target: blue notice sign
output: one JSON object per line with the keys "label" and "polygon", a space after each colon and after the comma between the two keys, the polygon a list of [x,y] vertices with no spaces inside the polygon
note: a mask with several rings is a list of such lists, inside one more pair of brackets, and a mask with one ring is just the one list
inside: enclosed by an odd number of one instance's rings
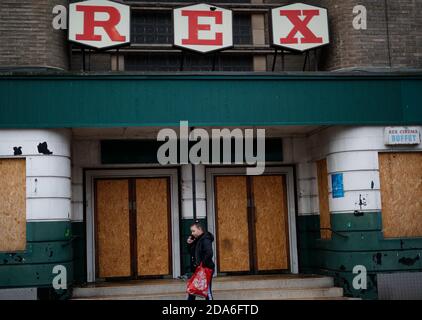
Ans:
{"label": "blue notice sign", "polygon": [[335,198],[339,198],[344,197],[343,177],[343,174],[341,173],[336,173],[338,174],[333,174],[331,175],[332,187],[332,197]]}

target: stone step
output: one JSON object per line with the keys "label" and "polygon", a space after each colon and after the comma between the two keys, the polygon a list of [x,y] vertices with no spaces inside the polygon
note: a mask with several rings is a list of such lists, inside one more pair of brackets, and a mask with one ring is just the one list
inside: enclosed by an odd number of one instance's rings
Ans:
{"label": "stone step", "polygon": [[[275,289],[279,289],[288,288],[292,289],[309,288],[328,288],[333,286],[333,280],[331,277],[319,276],[297,276],[293,275],[285,276],[276,275],[274,276],[246,276],[218,277],[213,279],[213,291],[217,292],[221,290]],[[121,284],[111,283],[105,283],[93,286],[78,288],[74,288],[73,293],[74,298],[104,297],[111,296],[145,295],[162,294],[177,294],[185,291],[186,287],[186,281],[172,279],[170,280],[143,280]]]}
{"label": "stone step", "polygon": [[[228,290],[218,290],[213,292],[215,300],[277,300],[300,299],[343,299],[343,288],[330,287],[328,288],[304,288],[260,289],[250,289]],[[186,300],[187,296],[185,292],[174,292],[176,293],[142,294],[123,295],[109,296],[95,296],[83,298],[77,298],[74,300],[158,300]]]}

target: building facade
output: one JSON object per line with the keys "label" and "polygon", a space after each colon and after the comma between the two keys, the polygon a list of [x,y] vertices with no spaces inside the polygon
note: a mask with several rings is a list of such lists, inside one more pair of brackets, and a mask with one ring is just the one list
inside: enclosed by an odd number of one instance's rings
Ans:
{"label": "building facade", "polygon": [[[233,9],[233,48],[205,55],[183,51],[173,46],[172,10],[192,1],[121,1],[131,6],[131,45],[123,48],[98,51],[83,48],[67,41],[67,31],[52,27],[57,5],[68,6],[68,1],[43,0],[36,3],[25,1],[1,1],[0,6],[0,201],[0,289],[37,288],[39,296],[69,297],[72,290],[52,290],[56,266],[65,266],[68,288],[109,279],[176,278],[189,272],[189,255],[184,244],[192,222],[199,218],[215,236],[216,275],[262,273],[306,273],[331,275],[348,296],[374,299],[394,296],[386,288],[400,281],[393,291],[406,293],[406,283],[421,283],[422,265],[422,145],[419,140],[422,127],[421,97],[422,71],[422,3],[417,1],[327,0],[303,1],[328,10],[331,43],[308,54],[287,52],[276,55],[270,43],[270,9],[293,3],[289,1],[215,1],[215,5]],[[247,161],[217,165],[208,162],[194,165],[180,161],[176,164],[162,165],[157,161],[158,135],[161,129],[171,129],[180,134],[180,121],[188,121],[190,130],[202,128],[209,133],[214,129],[266,129],[266,159],[264,175],[246,175]],[[356,5],[366,8],[367,28],[355,29]],[[367,288],[354,286],[357,269],[367,272]],[[180,160],[184,151],[179,144]]]}

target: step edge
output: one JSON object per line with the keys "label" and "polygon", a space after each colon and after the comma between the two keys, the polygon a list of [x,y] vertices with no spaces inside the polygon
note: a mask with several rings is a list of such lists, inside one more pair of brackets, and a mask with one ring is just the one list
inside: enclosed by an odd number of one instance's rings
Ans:
{"label": "step edge", "polygon": [[[100,291],[107,290],[107,293],[103,293],[102,295],[112,295],[120,291],[130,289],[138,292],[151,290],[160,288],[156,286],[163,286],[158,284],[146,284],[148,285],[132,286],[104,287],[77,287],[73,289],[74,294],[78,296],[85,296],[93,294],[96,291]],[[291,285],[291,282],[297,282],[297,279],[289,279],[288,281],[284,280],[274,280],[257,280],[271,283],[270,289],[305,288],[313,284],[306,284],[309,279],[306,279],[307,281],[300,281],[295,285],[289,287],[288,285]],[[248,290],[243,287],[253,286],[253,288],[257,288],[254,280],[245,280],[230,290]],[[316,288],[325,288],[334,286],[334,282],[326,279],[315,279],[317,284]],[[232,285],[234,281],[213,283],[213,289],[218,290],[225,290],[222,288]],[[186,282],[182,283],[176,283],[164,286],[168,289],[177,290],[177,289],[186,287]],[[265,288],[266,283],[262,283],[258,288],[266,289]]]}
{"label": "step edge", "polygon": [[[187,295],[187,292],[173,292],[169,293],[144,294],[114,295],[116,296],[104,296],[78,297],[72,297],[72,300],[84,299],[91,300],[109,298],[119,298],[142,297],[149,298],[154,297],[177,296]],[[296,292],[304,291],[319,292],[317,291],[325,292],[329,292],[334,291],[335,295],[340,294],[343,296],[344,292],[343,288],[339,287],[331,287],[327,288],[284,288],[282,289],[291,292],[298,291]],[[235,290],[213,290],[214,295],[217,291],[220,294],[228,294],[239,291],[245,292],[246,291],[255,292],[258,290],[250,289],[239,289]],[[269,291],[273,292],[278,290],[274,288],[268,289],[257,289],[262,292]],[[324,295],[323,297],[328,297]],[[310,296],[311,298],[315,296]]]}

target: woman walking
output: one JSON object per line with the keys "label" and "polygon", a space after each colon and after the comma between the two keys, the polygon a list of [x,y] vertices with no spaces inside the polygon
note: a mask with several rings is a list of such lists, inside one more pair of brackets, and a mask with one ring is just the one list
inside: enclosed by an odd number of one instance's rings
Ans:
{"label": "woman walking", "polygon": [[[213,261],[213,254],[212,243],[214,240],[214,236],[209,232],[204,230],[204,228],[199,221],[194,222],[190,228],[191,234],[187,241],[189,250],[191,257],[191,269],[194,273],[196,269],[202,262],[202,266],[211,269],[214,274],[215,265]],[[212,283],[212,275],[208,285],[208,292],[206,300],[213,300],[212,289],[211,287]],[[189,293],[188,300],[195,300],[196,296]]]}

